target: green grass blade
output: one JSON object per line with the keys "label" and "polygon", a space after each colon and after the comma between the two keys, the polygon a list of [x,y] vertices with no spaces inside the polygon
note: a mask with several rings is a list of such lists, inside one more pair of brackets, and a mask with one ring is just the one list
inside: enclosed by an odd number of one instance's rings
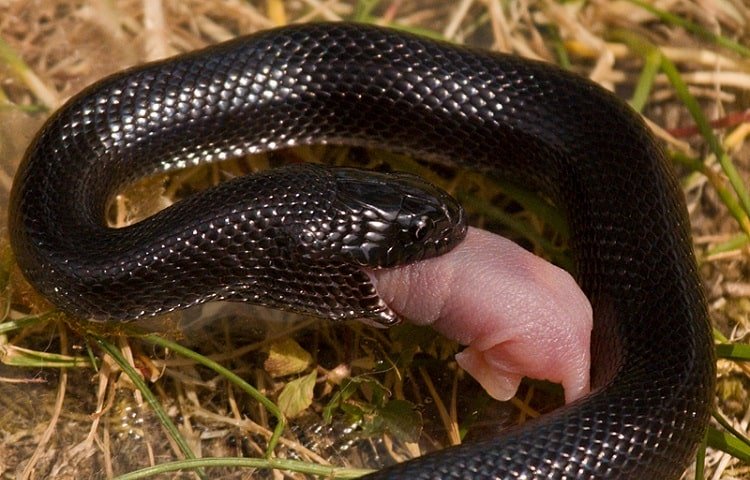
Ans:
{"label": "green grass blade", "polygon": [[706,250],[706,256],[710,256],[727,252],[738,250],[744,247],[750,243],[750,237],[746,234],[740,234],[736,235],[729,240],[725,242],[717,244],[713,247]]}
{"label": "green grass blade", "polygon": [[678,97],[689,111],[699,130],[717,159],[739,199],[746,215],[750,215],[750,197],[742,179],[736,169],[729,156],[723,149],[710,124],[697,101],[689,91],[687,86],[673,63],[665,57],[662,56],[661,68],[670,81]]}
{"label": "green grass blade", "polygon": [[679,152],[674,152],[671,156],[672,159],[704,175],[708,180],[730,213],[736,220],[746,235],[750,235],[750,219],[741,206],[726,186],[724,180],[712,170],[699,160],[690,157]]}
{"label": "green grass blade", "polygon": [[651,13],[666,23],[679,26],[696,35],[715,44],[728,49],[744,57],[750,57],[750,48],[720,35],[718,35],[690,21],[672,13],[659,9],[648,3],[642,0],[628,0],[629,2],[638,6]]}
{"label": "green grass blade", "polygon": [[54,108],[59,102],[56,94],[48,88],[44,84],[34,73],[31,69],[16,52],[12,49],[10,45],[0,38],[0,62],[6,65],[11,73],[22,81],[34,94],[37,99],[48,109]]}
{"label": "green grass blade", "polygon": [[662,59],[662,54],[655,49],[645,55],[645,62],[637,83],[635,90],[629,102],[633,109],[640,113],[646,105],[656,77],[660,70]]}
{"label": "green grass blade", "polygon": [[149,334],[141,337],[139,337],[148,342],[171,350],[180,355],[190,359],[216,372],[241,389],[265,407],[277,420],[277,424],[269,441],[266,451],[266,458],[272,458],[273,452],[286,425],[286,419],[278,407],[269,399],[237,375],[213,360],[185,347],[181,345],[154,334]]}
{"label": "green grass blade", "polygon": [[381,0],[358,0],[355,5],[354,12],[352,16],[352,20],[356,22],[365,22],[372,21],[373,17],[373,13],[379,4]]}
{"label": "green grass blade", "polygon": [[721,414],[717,411],[712,411],[712,417],[725,429],[738,440],[743,443],[750,449],[750,440],[744,435],[733,427],[729,421]]}
{"label": "green grass blade", "polygon": [[750,361],[750,344],[734,343],[736,344],[728,343],[726,344],[719,344],[715,346],[717,357],[734,361]]}
{"label": "green grass blade", "polygon": [[695,470],[695,474],[694,476],[695,480],[701,480],[705,479],[705,461],[707,445],[708,437],[706,432],[703,437],[703,438],[696,454]]}
{"label": "green grass blade", "polygon": [[707,438],[707,443],[709,447],[723,451],[733,456],[746,463],[750,463],[750,446],[743,442],[733,435],[729,433],[721,431],[713,427],[709,427]]}
{"label": "green grass blade", "polygon": [[28,349],[12,345],[2,345],[0,348],[0,361],[6,365],[20,367],[45,368],[67,368],[92,367],[92,365],[87,357],[80,357]]}
{"label": "green grass blade", "polygon": [[[182,453],[189,459],[195,459],[196,457],[184,437],[179,431],[158,400],[154,395],[141,377],[124,357],[118,348],[101,337],[95,337],[98,345],[115,361],[122,370],[130,379],[146,400]],[[199,472],[200,478],[206,478],[205,473]]]}
{"label": "green grass blade", "polygon": [[8,320],[0,323],[0,335],[16,330],[21,329],[53,320],[60,315],[58,311],[51,311],[38,315],[34,315],[12,320]]}
{"label": "green grass blade", "polygon": [[[687,86],[679,72],[673,63],[663,55],[661,55],[661,70],[668,78],[678,98],[685,106],[691,115],[706,143],[714,154],[734,191],[739,201],[739,205],[728,195],[722,198],[745,232],[750,234],[750,196],[744,184],[731,159],[724,150],[695,98],[689,91]],[[644,38],[630,31],[620,29],[612,31],[610,35],[614,40],[623,42],[637,53],[645,58],[659,51],[657,47]],[[711,178],[712,171],[704,166],[697,169]],[[721,183],[712,181],[712,186]],[[694,169],[698,165],[693,165]]]}
{"label": "green grass blade", "polygon": [[170,472],[212,467],[231,467],[265,469],[274,469],[290,471],[332,479],[353,479],[371,473],[373,470],[334,467],[314,464],[293,460],[279,459],[237,458],[238,457],[216,458],[209,457],[207,458],[170,462],[142,469],[116,477],[115,480],[136,480]]}

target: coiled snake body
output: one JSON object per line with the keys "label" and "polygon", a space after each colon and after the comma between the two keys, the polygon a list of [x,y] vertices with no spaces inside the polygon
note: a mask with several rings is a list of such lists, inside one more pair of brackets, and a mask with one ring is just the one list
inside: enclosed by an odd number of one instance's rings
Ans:
{"label": "coiled snake body", "polygon": [[[75,314],[111,319],[150,315],[216,298],[240,299],[275,304],[291,299],[296,309],[330,312],[313,304],[315,295],[298,299],[293,292],[313,277],[323,277],[357,299],[339,308],[334,317],[370,315],[383,323],[392,320],[358,268],[372,259],[383,266],[436,254],[451,246],[446,219],[455,224],[460,214],[454,206],[430,206],[404,221],[401,237],[432,241],[426,253],[363,253],[357,247],[393,233],[361,232],[362,238],[317,210],[338,191],[369,194],[391,207],[411,209],[422,201],[404,202],[402,193],[377,194],[385,182],[361,186],[345,172],[330,172],[311,167],[226,184],[168,208],[155,217],[120,230],[103,226],[105,202],[125,183],[154,172],[288,145],[332,142],[389,148],[436,160],[461,164],[541,190],[567,213],[579,282],[594,306],[592,394],[549,415],[479,443],[462,445],[382,470],[372,478],[606,478],[671,479],[680,476],[705,431],[712,396],[714,368],[707,312],[692,250],[684,200],[664,156],[639,118],[617,98],[586,80],[541,63],[453,46],[385,29],[360,25],[316,24],[267,31],[114,75],[78,95],[49,120],[27,152],[12,189],[10,225],[13,249],[28,280],[60,307]],[[313,246],[324,242],[322,231],[334,231],[333,251],[342,256],[349,245],[354,263],[326,259]],[[384,223],[372,213],[381,207],[358,207],[343,216],[365,222],[355,229],[380,228]],[[264,297],[264,274],[280,270],[285,287]],[[303,259],[318,261],[313,274],[286,275],[284,271]],[[402,183],[430,190],[409,176]],[[301,185],[311,185],[306,193],[293,193]],[[299,245],[278,238],[304,239]]]}

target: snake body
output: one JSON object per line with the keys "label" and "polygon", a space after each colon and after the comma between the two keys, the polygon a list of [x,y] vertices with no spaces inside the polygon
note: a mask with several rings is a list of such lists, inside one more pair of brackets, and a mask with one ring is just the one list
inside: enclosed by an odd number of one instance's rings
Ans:
{"label": "snake body", "polygon": [[[485,441],[455,447],[381,470],[370,478],[456,479],[527,478],[678,479],[706,431],[713,390],[714,362],[706,306],[693,254],[684,199],[664,155],[638,116],[616,97],[587,80],[542,63],[449,45],[391,30],[362,25],[314,24],[271,30],[119,73],[98,83],[76,96],[50,119],[30,147],[12,189],[10,225],[12,245],[26,278],[57,305],[75,314],[110,319],[148,315],[216,298],[264,301],[247,278],[249,266],[260,263],[274,270],[285,244],[269,238],[295,214],[304,213],[303,226],[318,221],[316,206],[336,188],[326,180],[319,181],[307,201],[287,210],[272,202],[255,209],[251,189],[273,199],[289,196],[289,189],[273,190],[267,177],[206,192],[162,211],[156,222],[148,220],[120,230],[103,226],[105,203],[122,185],[144,175],[240,154],[299,144],[334,143],[383,147],[438,161],[463,165],[537,189],[557,204],[568,216],[578,281],[593,304],[595,319],[592,348],[592,393],[584,399]],[[293,186],[308,183],[317,173],[288,171],[274,178]],[[261,261],[241,249],[250,243],[272,257]],[[254,223],[269,227],[258,230],[243,226],[252,210]],[[367,298],[361,311],[379,307],[377,299]],[[323,227],[297,235],[312,241]],[[296,284],[276,296],[294,298]],[[302,246],[295,247],[301,257],[317,257]],[[354,283],[347,292],[358,295]],[[271,217],[284,219],[279,227]]]}

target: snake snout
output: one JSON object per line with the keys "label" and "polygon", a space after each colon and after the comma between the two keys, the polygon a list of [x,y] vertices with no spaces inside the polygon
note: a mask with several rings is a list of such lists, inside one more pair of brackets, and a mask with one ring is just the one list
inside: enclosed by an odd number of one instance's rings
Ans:
{"label": "snake snout", "polygon": [[403,251],[399,263],[407,263],[421,260],[440,255],[450,250],[460,242],[465,236],[467,228],[465,213],[462,206],[452,197],[448,193],[418,177],[404,175],[400,180],[414,189],[403,195],[399,214],[395,221],[399,229],[399,236],[402,242],[398,248]]}
{"label": "snake snout", "polygon": [[436,256],[447,252],[463,239],[467,229],[464,211],[461,205],[446,192],[417,176],[405,173],[388,174],[347,168],[339,170],[338,195],[352,223],[348,240],[342,248],[356,263],[371,267],[392,267]]}

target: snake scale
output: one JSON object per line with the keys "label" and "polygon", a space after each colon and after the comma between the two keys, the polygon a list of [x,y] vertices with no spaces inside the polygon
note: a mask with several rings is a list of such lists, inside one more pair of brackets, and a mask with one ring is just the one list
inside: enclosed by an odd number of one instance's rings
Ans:
{"label": "snake scale", "polygon": [[[248,153],[301,144],[335,143],[386,148],[432,160],[465,166],[539,190],[565,212],[570,226],[577,280],[591,301],[596,319],[592,339],[592,393],[579,401],[489,439],[451,448],[378,471],[371,478],[442,479],[538,478],[675,479],[684,471],[705,431],[712,399],[715,368],[707,309],[693,253],[684,199],[664,154],[638,116],[613,95],[589,81],[546,64],[442,43],[387,29],[353,24],[309,24],[266,31],[116,74],[84,90],[53,115],[31,145],[17,174],[11,196],[10,239],[20,267],[35,287],[66,312],[105,320],[145,316],[220,298],[275,304],[290,300],[298,310],[328,311],[296,290],[313,277],[346,284],[338,292],[359,297],[330,316],[341,318],[352,312],[387,324],[391,319],[358,267],[371,259],[385,266],[437,254],[450,247],[444,220],[456,221],[457,210],[436,204],[406,220],[399,237],[390,231],[361,231],[383,227],[384,219],[367,217],[379,208],[355,208],[346,215],[362,222],[353,228],[317,211],[339,189],[352,198],[358,193],[383,200],[387,206],[420,205],[417,193],[411,202],[398,201],[399,189],[380,179],[362,186],[346,172],[285,169],[248,180],[238,179],[190,198],[123,230],[104,226],[105,204],[119,188],[141,176]],[[370,239],[432,239],[427,253],[369,252]],[[331,249],[351,257],[352,263],[322,258],[323,249],[313,251],[327,228],[335,235]],[[262,295],[267,272],[280,271],[287,289]],[[312,274],[284,274],[303,258],[316,261]],[[404,178],[407,187],[428,188],[409,176]],[[337,186],[336,175],[351,187]],[[303,241],[290,246],[288,236]],[[309,184],[306,194],[294,191]]]}

